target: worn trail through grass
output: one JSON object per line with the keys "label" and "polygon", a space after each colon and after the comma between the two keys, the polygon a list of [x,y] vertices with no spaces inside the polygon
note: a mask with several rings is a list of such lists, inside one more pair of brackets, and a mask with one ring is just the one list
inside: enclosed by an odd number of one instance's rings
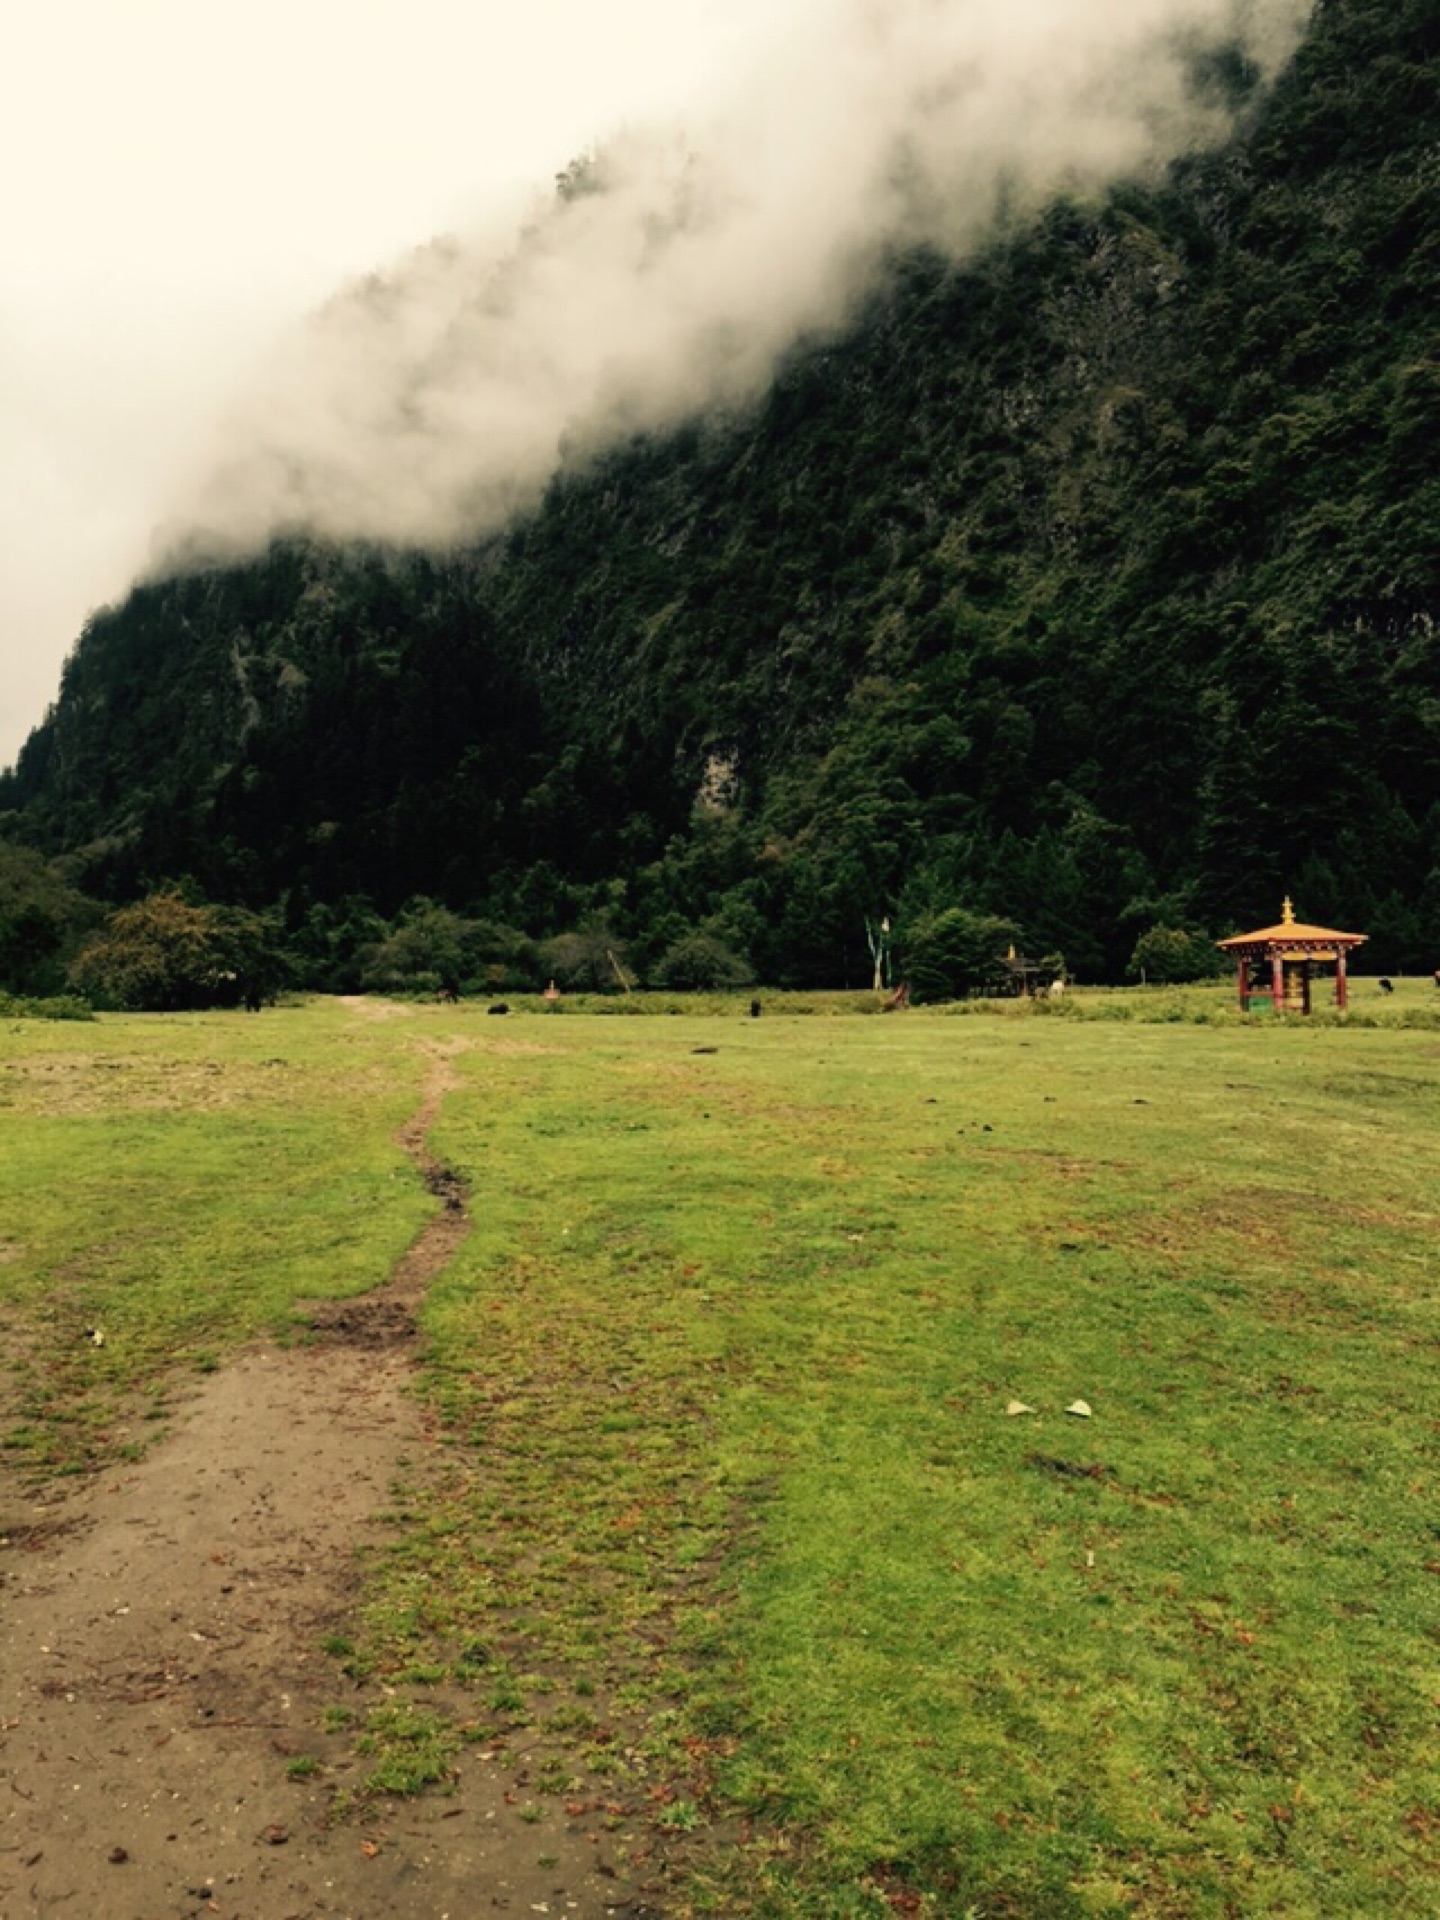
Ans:
{"label": "worn trail through grass", "polygon": [[341,1685],[321,1643],[338,1640],[355,1599],[363,1552],[393,1535],[393,1482],[402,1465],[423,1476],[435,1437],[413,1395],[416,1315],[427,1289],[469,1232],[463,1184],[427,1145],[465,1041],[424,1037],[412,1051],[425,1067],[422,1103],[396,1137],[439,1203],[384,1283],[356,1299],[294,1302],[301,1342],[262,1341],[225,1356],[188,1391],[151,1375],[149,1389],[164,1396],[166,1430],[139,1459],[50,1485],[10,1469],[0,1484],[6,1702],[0,1733],[0,1911],[217,1912],[249,1920],[327,1913],[438,1915],[518,1902],[601,1916],[620,1895],[596,1845],[579,1835],[542,1866],[496,1769],[476,1760],[460,1803],[399,1802],[371,1783],[364,1728],[378,1720],[396,1746],[395,1712],[385,1689],[354,1677]]}

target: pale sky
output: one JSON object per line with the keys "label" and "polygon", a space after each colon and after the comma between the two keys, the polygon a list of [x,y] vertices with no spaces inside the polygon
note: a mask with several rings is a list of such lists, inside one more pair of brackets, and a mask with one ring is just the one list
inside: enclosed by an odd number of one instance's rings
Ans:
{"label": "pale sky", "polygon": [[809,0],[42,0],[0,0],[0,764],[8,764],[57,691],[60,669],[90,609],[122,598],[146,557],[152,527],[184,508],[175,494],[234,388],[277,333],[344,283],[432,237],[520,205],[585,145],[626,125],[685,118],[763,58],[770,35],[804,11]]}

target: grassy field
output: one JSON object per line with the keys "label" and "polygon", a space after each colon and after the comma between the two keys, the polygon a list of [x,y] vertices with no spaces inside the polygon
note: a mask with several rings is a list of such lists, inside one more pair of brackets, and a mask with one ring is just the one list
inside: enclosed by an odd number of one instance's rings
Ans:
{"label": "grassy field", "polygon": [[368,1023],[342,1008],[0,1029],[0,1293],[17,1374],[11,1457],[52,1470],[139,1443],[174,1368],[213,1364],[304,1297],[355,1289],[384,1274],[428,1204],[390,1137],[418,1101],[423,1038],[465,1038],[434,1146],[471,1180],[475,1231],[430,1295],[424,1385],[452,1436],[440,1482],[416,1489],[336,1659],[398,1690],[368,1734],[381,1785],[441,1774],[452,1747],[524,1721],[547,1730],[553,1758],[531,1785],[535,1817],[599,1781],[646,1797],[661,1832],[739,1835],[747,1844],[695,1854],[695,1909],[785,1915],[1430,1914],[1440,1859],[1435,1383],[1440,1047],[1425,983],[1401,982],[1395,1006],[1362,989],[1350,1027],[1232,1017],[1223,993],[1096,998],[1063,1016],[822,1018],[775,1003],[755,1022],[734,1006],[643,1020],[431,1007]]}
{"label": "grassy field", "polygon": [[162,1410],[164,1385],[177,1368],[208,1367],[247,1338],[288,1329],[293,1301],[363,1291],[401,1254],[431,1207],[391,1137],[418,1104],[421,1065],[393,1022],[360,1022],[336,1004],[257,1020],[233,1014],[114,1017],[83,1023],[35,1021],[0,1023],[0,1329],[9,1363],[7,1451],[36,1471],[69,1471],[144,1443],[146,1425]]}

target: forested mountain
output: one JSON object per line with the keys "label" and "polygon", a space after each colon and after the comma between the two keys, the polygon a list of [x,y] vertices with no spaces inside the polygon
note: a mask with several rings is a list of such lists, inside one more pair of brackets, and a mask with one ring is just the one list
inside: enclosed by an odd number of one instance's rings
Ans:
{"label": "forested mountain", "polygon": [[[1057,204],[962,267],[908,252],[841,335],[802,343],[756,407],[633,443],[554,483],[540,509],[500,537],[442,556],[285,541],[250,563],[149,582],[89,623],[66,670],[59,701],[0,784],[3,831],[49,855],[70,854],[85,889],[118,900],[183,875],[216,901],[279,910],[302,950],[369,902],[387,917],[416,894],[542,935],[601,915],[644,966],[692,930],[708,933],[772,981],[828,983],[866,978],[865,919],[889,911],[900,931],[950,903],[1008,917],[1087,977],[1119,977],[1139,933],[1156,923],[1218,931],[1274,920],[1287,890],[1307,919],[1371,930],[1374,964],[1395,970],[1440,964],[1440,347],[1440,10],[1432,0],[1325,0],[1295,62],[1222,150],[1187,158],[1158,186],[1116,188],[1102,206]],[[1238,60],[1212,77],[1243,96],[1249,78]]]}

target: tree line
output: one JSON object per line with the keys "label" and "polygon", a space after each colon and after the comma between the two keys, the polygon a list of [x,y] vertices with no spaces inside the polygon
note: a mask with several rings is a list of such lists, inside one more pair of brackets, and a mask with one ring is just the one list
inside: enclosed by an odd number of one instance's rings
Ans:
{"label": "tree line", "polygon": [[[84,897],[36,854],[0,844],[0,993],[34,998],[74,995],[99,1008],[164,1012],[244,1006],[256,1011],[291,990],[486,997],[540,991],[551,983],[570,993],[615,993],[642,985],[684,992],[738,990],[757,984],[746,957],[716,935],[686,930],[667,945],[628,937],[605,915],[593,913],[565,932],[542,940],[497,921],[464,916],[430,899],[416,898],[388,922],[362,897],[311,909],[300,926],[287,931],[279,916],[205,901],[191,888],[168,886],[114,909]],[[951,907],[887,937],[884,985],[904,983],[916,1001],[937,1000],[1006,987],[1005,960],[1025,938],[1017,922]],[[1155,928],[1138,939],[1128,973],[1153,982],[1203,979],[1219,969],[1213,946],[1178,929]],[[1045,967],[1064,976],[1064,955],[1043,955]]]}

